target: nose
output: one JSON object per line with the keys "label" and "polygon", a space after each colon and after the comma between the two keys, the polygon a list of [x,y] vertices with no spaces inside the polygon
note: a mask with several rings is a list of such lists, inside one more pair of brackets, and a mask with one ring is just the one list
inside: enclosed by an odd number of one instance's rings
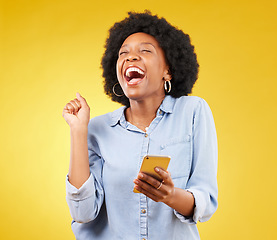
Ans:
{"label": "nose", "polygon": [[126,61],[132,61],[130,62],[134,61],[138,61],[140,58],[137,54],[133,53],[129,53],[126,59]]}

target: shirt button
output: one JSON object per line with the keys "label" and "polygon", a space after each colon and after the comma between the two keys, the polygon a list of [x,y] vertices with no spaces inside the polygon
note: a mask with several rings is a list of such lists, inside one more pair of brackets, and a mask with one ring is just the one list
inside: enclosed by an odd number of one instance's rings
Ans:
{"label": "shirt button", "polygon": [[160,116],[162,114],[162,110],[160,110],[159,112]]}
{"label": "shirt button", "polygon": [[147,210],[143,209],[142,208],[141,213],[145,214],[143,213],[146,213],[146,211]]}
{"label": "shirt button", "polygon": [[148,134],[146,132],[145,137],[148,137]]}
{"label": "shirt button", "polygon": [[146,240],[144,237],[142,240]]}

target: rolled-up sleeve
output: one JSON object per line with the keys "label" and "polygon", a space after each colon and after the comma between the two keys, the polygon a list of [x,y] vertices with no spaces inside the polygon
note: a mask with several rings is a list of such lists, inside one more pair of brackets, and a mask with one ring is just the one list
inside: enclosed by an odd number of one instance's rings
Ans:
{"label": "rolled-up sleeve", "polygon": [[69,183],[67,176],[66,183],[66,198],[70,211],[72,218],[77,222],[88,222],[94,219],[95,212],[89,211],[90,208],[94,209],[95,201],[95,194],[94,196],[95,189],[94,184],[94,180],[92,175],[90,175],[90,176],[86,182],[78,189]]}
{"label": "rolled-up sleeve", "polygon": [[183,222],[194,224],[199,221],[202,222],[209,220],[217,208],[218,203],[217,200],[218,193],[217,180],[217,162],[218,156],[217,139],[214,121],[213,118],[212,113],[207,103],[202,99],[199,100],[193,119],[193,132],[192,155],[192,159],[190,175],[185,189],[193,194],[195,201],[194,215],[189,218],[182,215],[176,211],[174,211],[175,215]]}
{"label": "rolled-up sleeve", "polygon": [[102,179],[102,171],[103,165],[102,158],[94,151],[97,149],[97,145],[89,135],[88,140],[89,163],[90,167],[90,175],[86,182],[78,189],[71,184],[68,180],[68,175],[66,181],[66,198],[70,211],[73,220],[77,222],[84,223],[94,220],[97,216],[101,208],[103,201],[104,197],[104,193]]}

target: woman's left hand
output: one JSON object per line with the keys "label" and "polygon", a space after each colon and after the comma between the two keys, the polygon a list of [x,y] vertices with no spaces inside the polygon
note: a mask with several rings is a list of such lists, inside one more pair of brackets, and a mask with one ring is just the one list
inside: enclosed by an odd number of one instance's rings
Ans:
{"label": "woman's left hand", "polygon": [[170,204],[173,198],[175,190],[174,184],[171,177],[169,172],[162,169],[163,168],[156,167],[155,170],[160,176],[163,180],[159,181],[156,179],[147,174],[140,172],[138,175],[137,179],[134,180],[135,185],[135,189],[142,193],[153,200],[157,202],[163,202],[166,204]]}

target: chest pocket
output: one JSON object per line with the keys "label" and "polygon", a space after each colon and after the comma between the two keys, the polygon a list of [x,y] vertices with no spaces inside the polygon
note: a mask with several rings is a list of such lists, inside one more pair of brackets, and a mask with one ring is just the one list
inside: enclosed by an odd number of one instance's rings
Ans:
{"label": "chest pocket", "polygon": [[168,170],[171,174],[171,176],[174,182],[175,182],[177,178],[188,178],[190,172],[192,157],[192,152],[191,135],[184,135],[184,136],[176,138],[167,139],[160,147],[161,151],[160,150],[161,155],[167,155],[171,157],[170,164],[169,162]]}

